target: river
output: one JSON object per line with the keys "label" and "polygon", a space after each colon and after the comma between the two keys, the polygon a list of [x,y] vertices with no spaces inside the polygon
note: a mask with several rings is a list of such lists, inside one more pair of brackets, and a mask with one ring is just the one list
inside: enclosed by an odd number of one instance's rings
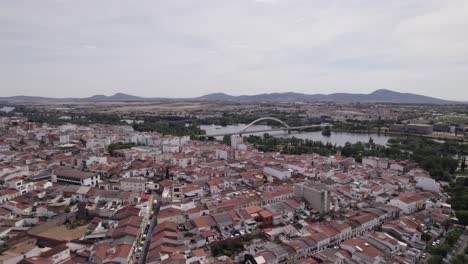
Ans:
{"label": "river", "polygon": [[[284,131],[273,131],[268,134],[278,137],[294,137],[303,139],[307,139],[315,141],[321,141],[325,143],[329,142],[334,145],[335,144],[339,146],[344,146],[346,142],[355,143],[359,141],[364,142],[368,142],[371,136],[375,143],[381,145],[386,145],[390,137],[383,134],[378,135],[374,133],[370,134],[362,133],[336,132],[332,132],[330,136],[328,137],[322,135],[321,131],[315,132],[293,132],[290,134],[288,134]],[[200,128],[206,131],[207,136],[211,135],[226,133],[234,133],[239,131],[247,125],[243,124],[238,124],[236,125],[229,125],[224,127],[217,125],[201,125]],[[253,125],[248,129],[253,131],[258,130],[262,130],[271,129],[271,126],[265,125]],[[265,133],[255,133],[247,134],[247,133],[243,136],[254,135],[261,136]]]}

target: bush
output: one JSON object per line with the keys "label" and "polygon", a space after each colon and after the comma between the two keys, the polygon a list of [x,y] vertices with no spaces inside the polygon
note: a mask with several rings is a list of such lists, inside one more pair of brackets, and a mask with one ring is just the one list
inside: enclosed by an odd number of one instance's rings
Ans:
{"label": "bush", "polygon": [[237,242],[232,242],[220,244],[219,245],[211,246],[212,255],[216,257],[225,255],[226,256],[232,256],[240,252],[244,249],[244,247],[242,243],[235,241]]}
{"label": "bush", "polygon": [[468,263],[468,257],[463,255],[459,255],[457,256],[453,259],[451,263],[454,264],[463,264]]}
{"label": "bush", "polygon": [[184,236],[185,238],[189,237],[193,237],[195,235],[193,233],[189,232],[185,233]]}
{"label": "bush", "polygon": [[123,149],[128,149],[133,147],[137,145],[133,143],[129,143],[117,142],[119,143],[114,143],[109,145],[108,148],[109,155],[113,153],[113,151]]}

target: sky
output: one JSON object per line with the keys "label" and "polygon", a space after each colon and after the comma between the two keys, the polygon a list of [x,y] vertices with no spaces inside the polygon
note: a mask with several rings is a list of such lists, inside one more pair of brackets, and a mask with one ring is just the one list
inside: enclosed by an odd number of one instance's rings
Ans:
{"label": "sky", "polygon": [[85,97],[97,94],[111,95],[118,92],[147,97],[193,97],[216,92],[234,95],[278,92],[323,93],[345,92],[356,93],[368,93],[378,89],[385,89],[422,94],[447,99],[468,101],[468,0],[462,0],[266,0],[50,0],[0,0],[0,96],[27,95],[55,97]]}

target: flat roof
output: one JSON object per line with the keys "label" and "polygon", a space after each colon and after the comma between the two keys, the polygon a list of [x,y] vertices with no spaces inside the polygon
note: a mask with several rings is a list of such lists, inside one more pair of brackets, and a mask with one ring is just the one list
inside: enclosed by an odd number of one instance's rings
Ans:
{"label": "flat roof", "polygon": [[55,174],[58,176],[65,177],[69,177],[83,179],[91,178],[92,177],[97,176],[97,173],[87,172],[82,171],[74,169],[64,169],[57,171]]}

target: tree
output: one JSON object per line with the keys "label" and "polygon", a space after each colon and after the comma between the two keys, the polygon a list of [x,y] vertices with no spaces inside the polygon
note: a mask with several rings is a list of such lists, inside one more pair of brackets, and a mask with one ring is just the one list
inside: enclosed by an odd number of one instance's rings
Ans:
{"label": "tree", "polygon": [[459,255],[457,256],[456,256],[454,260],[450,263],[457,264],[463,264],[468,263],[468,257],[463,255]]}
{"label": "tree", "polygon": [[442,257],[438,255],[435,255],[431,256],[430,260],[429,258],[428,264],[439,264],[443,262],[443,257]]}
{"label": "tree", "polygon": [[230,146],[231,144],[231,137],[229,135],[225,135],[224,137],[223,135],[223,143],[226,145]]}
{"label": "tree", "polygon": [[463,157],[461,165],[461,171],[464,172],[466,167],[466,157]]}
{"label": "tree", "polygon": [[108,146],[108,151],[110,155],[111,153],[112,155],[113,151],[123,149],[128,149],[133,147],[137,145],[134,143],[127,143],[119,142],[117,143],[113,143]]}
{"label": "tree", "polygon": [[166,166],[165,178],[168,179],[170,179],[170,175],[169,168],[170,167]]}
{"label": "tree", "polygon": [[421,236],[422,240],[426,241],[430,241],[432,238],[432,236],[427,233],[422,233],[422,234]]}
{"label": "tree", "polygon": [[353,152],[353,149],[351,143],[347,142],[346,141],[345,145],[341,151],[341,154],[344,156],[348,157],[352,156]]}
{"label": "tree", "polygon": [[331,135],[330,127],[328,126],[327,126],[323,129],[322,134],[323,136],[330,137]]}

